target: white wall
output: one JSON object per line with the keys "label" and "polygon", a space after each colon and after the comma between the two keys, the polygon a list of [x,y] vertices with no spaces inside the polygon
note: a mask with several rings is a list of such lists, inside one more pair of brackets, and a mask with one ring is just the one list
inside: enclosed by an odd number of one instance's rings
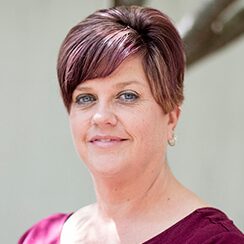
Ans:
{"label": "white wall", "polygon": [[[78,158],[72,145],[66,113],[62,105],[58,89],[55,70],[57,53],[60,44],[69,28],[96,9],[109,6],[109,0],[97,1],[75,1],[53,0],[46,1],[28,0],[19,1],[15,0],[0,0],[0,28],[1,32],[0,47],[0,95],[1,118],[0,123],[0,188],[1,192],[0,207],[0,226],[1,232],[0,243],[16,243],[17,238],[32,224],[43,217],[56,212],[70,212],[94,200],[91,180],[87,171]],[[169,150],[169,161],[175,173],[182,182],[212,204],[226,211],[235,221],[238,226],[244,230],[244,213],[242,207],[244,203],[243,190],[244,163],[243,144],[244,132],[242,128],[244,121],[242,90],[244,90],[243,65],[244,42],[242,38],[223,52],[200,63],[187,72],[185,83],[186,87],[186,100],[184,105],[182,118],[177,132],[179,140],[177,146]],[[185,12],[196,6],[197,1],[163,0],[161,1],[150,1],[150,6],[159,8],[167,13],[177,22]]]}

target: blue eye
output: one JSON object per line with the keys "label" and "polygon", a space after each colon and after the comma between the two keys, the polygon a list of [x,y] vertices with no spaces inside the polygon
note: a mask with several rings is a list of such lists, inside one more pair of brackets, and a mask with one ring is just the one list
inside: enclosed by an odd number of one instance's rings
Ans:
{"label": "blue eye", "polygon": [[90,94],[80,94],[82,95],[78,95],[76,98],[76,103],[79,105],[88,105],[95,101],[96,99],[94,95]]}
{"label": "blue eye", "polygon": [[130,91],[126,91],[121,93],[120,93],[118,97],[119,100],[126,103],[131,103],[135,101],[139,98],[139,95],[137,93]]}

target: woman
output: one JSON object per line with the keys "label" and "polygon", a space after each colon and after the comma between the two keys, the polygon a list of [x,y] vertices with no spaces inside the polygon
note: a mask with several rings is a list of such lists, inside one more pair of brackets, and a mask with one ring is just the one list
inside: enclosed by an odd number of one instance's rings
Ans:
{"label": "woman", "polygon": [[70,30],[61,47],[57,66],[59,82],[63,99],[68,112],[74,142],[79,155],[90,171],[93,178],[97,200],[96,203],[83,208],[71,214],[57,214],[42,220],[23,235],[18,243],[182,243],[244,243],[243,235],[222,212],[209,206],[177,181],[170,170],[166,158],[167,144],[173,146],[175,142],[174,131],[181,112],[180,107],[183,100],[184,55],[182,42],[175,28],[167,17],[158,10],[133,6],[112,8],[98,11],[88,17]]}

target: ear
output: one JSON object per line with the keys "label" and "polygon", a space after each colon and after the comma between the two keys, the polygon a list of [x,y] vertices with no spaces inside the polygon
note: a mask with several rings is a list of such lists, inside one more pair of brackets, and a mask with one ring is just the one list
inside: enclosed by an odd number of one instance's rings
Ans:
{"label": "ear", "polygon": [[172,111],[168,113],[168,133],[167,138],[168,140],[172,139],[173,132],[176,126],[180,116],[181,112],[181,108],[182,107],[179,106],[175,107]]}

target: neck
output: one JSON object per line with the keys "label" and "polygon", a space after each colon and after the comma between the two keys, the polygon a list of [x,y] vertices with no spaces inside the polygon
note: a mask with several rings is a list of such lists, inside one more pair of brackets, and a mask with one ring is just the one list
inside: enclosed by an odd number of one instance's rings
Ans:
{"label": "neck", "polygon": [[146,172],[139,177],[131,177],[130,180],[121,180],[109,178],[109,179],[94,177],[94,180],[97,198],[98,210],[105,217],[115,219],[131,218],[137,216],[142,216],[152,211],[155,213],[155,209],[158,205],[162,210],[163,205],[167,206],[172,194],[173,188],[176,184],[176,181],[171,172],[166,162],[161,164],[158,169],[152,170],[150,172]]}

